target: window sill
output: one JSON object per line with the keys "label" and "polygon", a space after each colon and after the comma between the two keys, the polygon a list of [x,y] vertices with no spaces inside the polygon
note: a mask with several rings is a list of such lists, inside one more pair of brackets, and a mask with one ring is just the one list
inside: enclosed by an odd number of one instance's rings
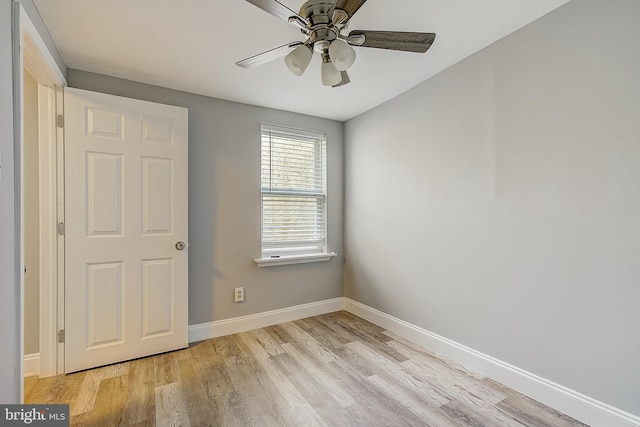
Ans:
{"label": "window sill", "polygon": [[254,262],[260,267],[268,267],[284,265],[318,262],[329,261],[333,257],[338,255],[334,251],[329,253],[321,253],[301,255],[292,255],[275,257],[271,257],[254,259]]}

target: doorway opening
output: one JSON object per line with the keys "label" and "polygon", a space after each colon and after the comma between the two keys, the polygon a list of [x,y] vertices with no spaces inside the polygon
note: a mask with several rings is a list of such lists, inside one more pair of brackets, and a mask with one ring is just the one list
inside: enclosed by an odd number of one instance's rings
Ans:
{"label": "doorway opening", "polygon": [[20,172],[21,188],[20,195],[22,238],[20,244],[21,262],[26,267],[21,282],[21,299],[23,319],[21,331],[23,346],[22,376],[29,375],[51,376],[61,373],[63,345],[57,343],[56,332],[64,312],[61,307],[63,287],[59,288],[64,244],[57,234],[57,222],[63,213],[61,203],[63,191],[61,179],[62,144],[63,130],[56,125],[56,116],[62,112],[62,87],[66,85],[66,81],[38,32],[22,6],[18,4],[20,47],[20,98],[21,114],[20,145],[16,151],[21,163]]}

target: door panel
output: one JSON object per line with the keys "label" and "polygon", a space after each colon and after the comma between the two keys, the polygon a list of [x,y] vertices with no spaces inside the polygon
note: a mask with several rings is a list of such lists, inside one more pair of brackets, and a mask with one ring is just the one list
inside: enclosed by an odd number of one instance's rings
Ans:
{"label": "door panel", "polygon": [[119,344],[123,342],[124,333],[123,329],[124,325],[123,276],[123,262],[115,263],[96,263],[87,265],[87,287],[86,291],[87,299],[87,323],[88,345],[89,349],[109,344]]}
{"label": "door panel", "polygon": [[124,205],[123,200],[123,156],[118,154],[111,154],[86,152],[87,182],[87,215],[88,237],[107,236],[122,236],[123,212]]}
{"label": "door panel", "polygon": [[148,235],[156,233],[168,234],[172,232],[172,216],[173,196],[172,192],[173,170],[173,164],[171,159],[154,158],[144,157],[142,160],[142,185],[143,193],[142,197],[143,205],[143,233]]}
{"label": "door panel", "polygon": [[73,89],[65,89],[65,339],[65,373],[186,347],[188,343],[187,305],[188,281],[188,251],[175,248],[176,241],[187,241],[187,109]]}
{"label": "door panel", "polygon": [[143,260],[143,337],[145,338],[160,334],[170,333],[172,328],[172,321],[173,285],[172,281],[173,271],[173,263],[171,259]]}

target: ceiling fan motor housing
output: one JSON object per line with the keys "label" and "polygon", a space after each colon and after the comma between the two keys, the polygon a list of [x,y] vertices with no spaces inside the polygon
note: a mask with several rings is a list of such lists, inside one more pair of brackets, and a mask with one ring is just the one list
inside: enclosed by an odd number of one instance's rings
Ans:
{"label": "ceiling fan motor housing", "polygon": [[309,0],[303,4],[299,12],[301,16],[308,20],[309,23],[307,27],[306,34],[309,38],[308,43],[314,47],[317,52],[325,52],[330,42],[338,38],[341,29],[334,25],[329,14],[333,6],[332,2],[321,0]]}
{"label": "ceiling fan motor housing", "polygon": [[299,14],[311,22],[311,26],[319,24],[327,24],[330,22],[330,18],[328,14],[332,7],[333,3],[322,0],[309,0],[301,6]]}

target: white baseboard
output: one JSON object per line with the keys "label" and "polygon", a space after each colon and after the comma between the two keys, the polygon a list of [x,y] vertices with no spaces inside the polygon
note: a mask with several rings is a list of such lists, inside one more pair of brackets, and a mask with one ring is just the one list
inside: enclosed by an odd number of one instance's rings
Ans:
{"label": "white baseboard", "polygon": [[189,343],[237,333],[260,328],[286,322],[342,310],[344,309],[344,298],[338,298],[311,303],[245,316],[189,326]]}
{"label": "white baseboard", "polygon": [[27,377],[32,376],[39,375],[40,365],[40,356],[38,352],[33,354],[29,354],[24,356],[24,376]]}
{"label": "white baseboard", "polygon": [[344,309],[356,315],[441,355],[448,359],[482,375],[489,377],[513,389],[593,427],[625,427],[640,426],[640,417],[631,414],[521,369],[443,337],[350,299],[344,298]]}

